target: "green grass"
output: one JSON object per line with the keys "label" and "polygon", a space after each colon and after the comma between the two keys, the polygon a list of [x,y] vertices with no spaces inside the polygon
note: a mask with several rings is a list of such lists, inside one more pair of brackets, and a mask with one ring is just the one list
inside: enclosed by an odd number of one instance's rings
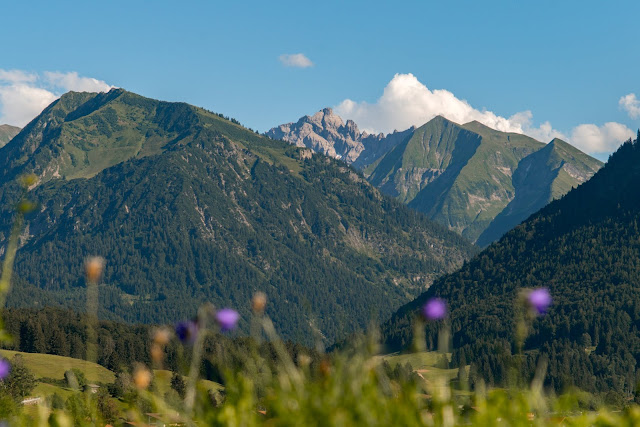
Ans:
{"label": "green grass", "polygon": [[[393,369],[398,365],[404,366],[408,363],[418,373],[427,380],[437,377],[444,377],[451,380],[457,377],[458,372],[458,368],[444,369],[435,367],[440,359],[442,353],[431,351],[421,352],[405,354],[394,353],[382,356],[376,356],[381,360],[385,360]],[[451,353],[446,353],[448,361],[451,361]]]}
{"label": "green grass", "polygon": [[46,383],[39,382],[38,384],[32,392],[31,395],[36,396],[45,397],[53,395],[55,393],[61,396],[65,400],[75,393],[77,392],[69,388],[65,388],[50,384]]}
{"label": "green grass", "polygon": [[[394,353],[380,357],[389,363],[392,368],[399,364],[403,366],[408,363],[412,366],[414,370],[417,370],[429,368],[433,368],[437,363],[441,356],[441,353],[433,351],[428,351],[426,352],[422,352],[403,354]],[[446,353],[449,360],[451,359],[451,353]]]}
{"label": "green grass", "polygon": [[[157,391],[162,395],[167,392],[170,388],[170,381],[173,374],[171,371],[165,370],[153,370]],[[200,379],[198,382],[199,386],[203,387],[208,390],[212,390],[219,391],[224,390],[224,386],[216,382],[208,380]],[[189,378],[183,377],[184,381],[187,382]]]}
{"label": "green grass", "polygon": [[112,383],[116,380],[114,373],[104,367],[97,364],[82,360],[73,358],[46,354],[18,352],[7,350],[0,350],[0,355],[10,360],[16,354],[22,355],[25,366],[32,372],[37,379],[43,378],[64,379],[64,372],[70,369],[78,369],[83,372],[88,382],[97,383]]}

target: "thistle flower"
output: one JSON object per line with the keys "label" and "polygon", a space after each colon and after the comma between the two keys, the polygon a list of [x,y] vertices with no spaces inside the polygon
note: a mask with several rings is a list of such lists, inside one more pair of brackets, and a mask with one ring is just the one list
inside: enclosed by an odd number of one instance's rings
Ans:
{"label": "thistle flower", "polygon": [[239,314],[234,310],[229,308],[225,308],[218,311],[215,316],[217,322],[220,327],[221,331],[229,331],[235,328],[239,319]]}
{"label": "thistle flower", "polygon": [[428,320],[434,321],[443,319],[447,313],[447,309],[446,304],[444,300],[439,298],[432,298],[423,306],[422,311],[423,316]]}
{"label": "thistle flower", "polygon": [[197,335],[198,331],[198,327],[196,323],[192,321],[183,321],[176,324],[175,329],[176,335],[182,343],[191,345],[195,342]]}
{"label": "thistle flower", "polygon": [[11,370],[11,366],[9,362],[5,359],[0,359],[0,380],[3,380],[8,377],[9,374]]}
{"label": "thistle flower", "polygon": [[552,302],[551,296],[547,288],[539,288],[531,291],[528,296],[528,301],[530,305],[535,311],[538,315],[545,314]]}

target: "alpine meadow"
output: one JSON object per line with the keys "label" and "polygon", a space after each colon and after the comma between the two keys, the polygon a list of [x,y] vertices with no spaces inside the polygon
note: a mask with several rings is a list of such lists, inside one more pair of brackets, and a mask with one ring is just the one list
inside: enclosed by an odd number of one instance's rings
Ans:
{"label": "alpine meadow", "polygon": [[0,426],[445,426],[640,426],[640,104],[638,78],[636,2],[513,3],[496,0],[461,4],[443,2],[168,2],[9,2],[1,8],[0,108]]}

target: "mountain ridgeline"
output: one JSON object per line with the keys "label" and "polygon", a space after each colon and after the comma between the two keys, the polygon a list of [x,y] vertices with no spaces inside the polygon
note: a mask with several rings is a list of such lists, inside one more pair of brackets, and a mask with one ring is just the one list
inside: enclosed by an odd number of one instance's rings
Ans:
{"label": "mountain ridgeline", "polygon": [[0,147],[4,146],[8,142],[15,136],[20,132],[20,128],[13,126],[4,124],[0,126]]}
{"label": "mountain ridgeline", "polygon": [[557,138],[546,145],[522,134],[499,132],[476,122],[460,125],[439,116],[420,127],[386,135],[370,135],[365,132],[361,133],[353,121],[345,123],[328,108],[319,113],[301,118],[298,122],[273,128],[266,134],[299,146],[305,146],[343,160],[362,170],[369,181],[383,191],[481,246],[486,246],[554,199],[566,194],[570,189],[587,181],[603,164]]}
{"label": "mountain ridgeline", "polygon": [[[430,298],[439,297],[446,300],[450,310],[454,365],[472,363],[471,374],[492,384],[506,384],[509,370],[520,360],[515,356],[514,335],[518,294],[522,289],[548,287],[554,301],[547,315],[535,319],[524,347],[523,373],[530,380],[540,360],[548,359],[547,385],[562,390],[575,386],[588,391],[614,391],[625,396],[633,395],[640,377],[640,267],[640,141],[624,143],[602,169],[590,180],[544,208],[490,246],[458,271],[437,280],[431,288],[417,299],[399,310],[383,327],[385,342],[392,349],[406,348],[413,339],[412,320],[421,306]],[[427,342],[434,346],[440,325],[428,324],[426,331]],[[553,150],[567,148],[557,145]]]}
{"label": "mountain ridgeline", "polygon": [[269,296],[267,311],[284,337],[307,343],[317,338],[329,341],[367,326],[371,319],[385,319],[397,308],[426,289],[438,275],[454,270],[477,251],[467,241],[381,193],[345,164],[259,135],[219,115],[186,104],[156,101],[117,88],[105,94],[67,93],[42,112],[0,151],[0,220],[2,245],[6,244],[19,191],[15,178],[25,173],[36,173],[37,183],[29,195],[40,207],[28,217],[15,265],[15,280],[8,302],[11,306],[64,306],[83,311],[86,298],[82,267],[85,257],[98,254],[107,258],[104,279],[100,286],[99,315],[105,319],[152,323],[174,322],[195,315],[198,306],[208,300],[218,307],[231,306],[241,311],[241,330],[248,333],[251,295],[260,289]]}

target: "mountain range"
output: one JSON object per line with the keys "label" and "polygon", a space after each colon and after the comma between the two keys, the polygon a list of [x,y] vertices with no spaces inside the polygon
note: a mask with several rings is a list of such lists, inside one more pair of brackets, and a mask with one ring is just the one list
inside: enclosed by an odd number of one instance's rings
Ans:
{"label": "mountain range", "polygon": [[8,142],[15,136],[20,132],[20,128],[10,125],[4,124],[0,126],[0,147],[4,146]]}
{"label": "mountain range", "polygon": [[[590,180],[542,209],[482,252],[456,272],[438,279],[427,292],[402,308],[383,326],[383,335],[389,348],[395,350],[407,348],[413,340],[413,320],[426,300],[436,297],[444,299],[448,306],[454,352],[453,361],[458,366],[464,360],[472,362],[472,372],[492,384],[507,384],[510,370],[517,365],[529,381],[542,360],[548,361],[546,384],[559,391],[575,386],[588,391],[612,390],[630,396],[636,389],[640,351],[640,201],[637,196],[640,185],[640,140],[626,142],[610,158],[606,165]],[[548,313],[533,320],[524,347],[523,359],[518,355],[514,332],[523,318],[522,305],[528,290],[547,287],[553,300]],[[435,347],[440,324],[427,324],[426,335],[428,346]]]}
{"label": "mountain range", "polygon": [[106,93],[67,93],[48,107],[0,150],[0,241],[5,246],[20,192],[15,178],[31,172],[38,177],[29,195],[40,207],[28,217],[15,264],[15,279],[8,303],[13,306],[64,306],[84,311],[86,295],[82,267],[85,257],[98,254],[106,258],[104,281],[100,286],[99,317],[130,322],[165,323],[191,317],[203,301],[240,310],[242,331],[249,332],[250,296],[259,289],[269,296],[267,311],[285,338],[311,343],[315,337],[329,341],[366,327],[372,318],[381,320],[426,289],[437,276],[455,269],[477,252],[466,240],[383,194],[343,162],[255,134],[232,119],[187,104],[155,101],[118,88]]}
{"label": "mountain range", "polygon": [[521,134],[500,132],[476,122],[460,125],[439,116],[420,127],[385,135],[372,135],[360,131],[355,123],[349,119],[346,123],[330,109],[325,109],[311,116],[302,117],[298,122],[278,126],[267,132],[268,136],[286,141],[297,146],[304,146],[340,159],[363,171],[368,180],[383,191],[481,246],[489,244],[552,200],[589,179],[603,164],[563,141],[555,139],[547,145]]}

